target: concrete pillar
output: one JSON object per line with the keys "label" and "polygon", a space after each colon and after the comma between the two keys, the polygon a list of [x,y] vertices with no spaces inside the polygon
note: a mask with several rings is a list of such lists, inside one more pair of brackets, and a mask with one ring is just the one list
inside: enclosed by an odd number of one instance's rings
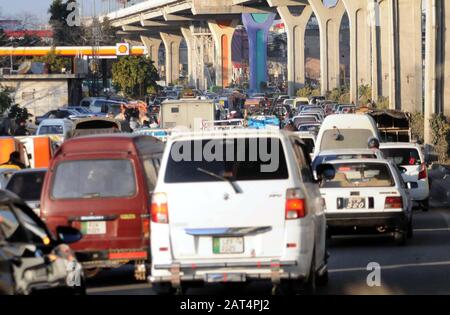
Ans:
{"label": "concrete pillar", "polygon": [[423,77],[422,48],[422,10],[421,8],[422,0],[397,0],[397,23],[396,32],[398,39],[397,48],[398,50],[396,58],[397,76],[396,89],[400,103],[396,107],[402,110],[413,113],[422,111],[422,100],[423,96],[422,89]]}
{"label": "concrete pillar", "polygon": [[308,0],[311,6],[319,23],[320,35],[321,73],[321,89],[323,94],[339,86],[340,80],[339,35],[341,21],[345,12],[345,8],[341,0],[339,0],[335,6],[330,8],[325,7],[321,0]]}
{"label": "concrete pillar", "polygon": [[232,81],[232,47],[231,49],[233,34],[237,24],[237,20],[211,20],[207,22],[215,42],[216,58],[216,85],[218,86],[227,87]]}
{"label": "concrete pillar", "polygon": [[278,7],[277,10],[284,22],[287,34],[288,54],[288,93],[290,96],[294,96],[299,88],[303,87],[305,83],[305,34],[306,26],[311,17],[313,12],[311,6],[306,5],[299,16],[295,16],[292,14],[287,6]]}
{"label": "concrete pillar", "polygon": [[159,65],[159,61],[158,54],[160,46],[162,41],[160,38],[154,37],[144,36],[140,36],[141,40],[143,44],[146,48],[148,53],[149,58],[153,61],[155,68],[158,69]]}
{"label": "concrete pillar", "polygon": [[372,101],[378,102],[379,90],[378,83],[379,79],[378,74],[379,59],[378,55],[379,39],[378,33],[379,13],[379,9],[376,0],[370,0],[369,3],[368,22],[370,25],[371,37],[370,35],[371,47],[371,75],[372,97]]}
{"label": "concrete pillar", "polygon": [[350,101],[357,103],[359,96],[358,91],[360,85],[367,85],[371,83],[371,48],[370,41],[371,31],[370,27],[369,2],[366,0],[342,0],[345,6],[349,18],[350,30]]}
{"label": "concrete pillar", "polygon": [[161,32],[160,35],[164,44],[165,48],[165,52],[166,58],[165,62],[166,84],[172,84],[179,79],[180,75],[180,43],[183,38],[180,34],[172,33]]}
{"label": "concrete pillar", "polygon": [[426,28],[425,71],[425,96],[424,119],[424,140],[426,144],[431,144],[432,138],[430,123],[430,119],[436,111],[436,102],[437,98],[436,91],[438,87],[437,77],[437,69],[436,65],[437,57],[437,48],[438,30],[437,30],[439,22],[437,18],[439,15],[437,10],[438,10],[440,0],[428,0],[426,6]]}
{"label": "concrete pillar", "polygon": [[268,82],[267,65],[267,45],[269,28],[272,26],[275,16],[273,13],[249,14],[244,13],[242,16],[242,20],[248,34],[249,50],[249,65],[250,69],[249,74],[249,87],[251,92],[257,92],[261,91],[261,84]]}
{"label": "concrete pillar", "polygon": [[187,27],[181,27],[181,32],[185,40],[187,46],[188,60],[188,83],[191,87],[196,85],[194,78],[194,72],[196,65],[197,65],[195,55],[196,57],[195,50],[195,40],[190,27],[185,26]]}

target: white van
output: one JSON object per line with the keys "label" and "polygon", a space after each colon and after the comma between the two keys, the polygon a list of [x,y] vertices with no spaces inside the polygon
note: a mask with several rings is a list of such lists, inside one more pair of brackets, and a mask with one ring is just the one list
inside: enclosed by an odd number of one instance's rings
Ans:
{"label": "white van", "polygon": [[53,135],[61,137],[61,141],[70,138],[72,131],[74,127],[74,123],[68,119],[46,119],[41,122],[35,134],[40,136],[45,135]]}
{"label": "white van", "polygon": [[160,117],[160,126],[162,129],[185,128],[191,130],[202,130],[204,121],[212,121],[216,120],[217,108],[213,101],[209,100],[189,99],[181,99],[179,100],[168,100],[163,102],[161,106]]}
{"label": "white van", "polygon": [[[151,209],[151,236],[152,270],[149,280],[158,293],[184,288],[192,282],[210,283],[241,282],[266,279],[272,281],[274,288],[285,283],[292,289],[313,288],[316,284],[325,284],[327,277],[327,255],[325,247],[326,223],[318,184],[314,179],[304,145],[296,135],[282,131],[231,130],[227,131],[177,134],[169,139],[163,156],[158,180],[153,195]],[[267,155],[255,152],[255,145]],[[214,158],[205,153],[214,151]]]}
{"label": "white van", "polygon": [[349,114],[345,115],[330,115],[325,118],[320,129],[316,142],[314,156],[317,156],[320,152],[325,150],[346,149],[356,149],[367,148],[369,139],[373,138],[380,139],[376,123],[371,116],[363,114]]}
{"label": "white van", "polygon": [[107,114],[111,112],[115,115],[116,115],[120,114],[121,106],[124,102],[109,99],[101,98],[95,98],[91,97],[93,98],[85,98],[81,101],[80,105],[81,107],[89,109],[92,113],[99,115],[100,114]]}

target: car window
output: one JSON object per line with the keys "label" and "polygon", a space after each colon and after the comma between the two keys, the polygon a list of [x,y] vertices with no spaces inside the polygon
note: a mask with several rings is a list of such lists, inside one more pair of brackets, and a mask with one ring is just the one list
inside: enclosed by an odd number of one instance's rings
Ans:
{"label": "car window", "polygon": [[422,161],[421,161],[419,153],[417,149],[413,148],[383,148],[381,149],[386,159],[391,160],[395,165],[410,166],[421,165]]}
{"label": "car window", "polygon": [[60,163],[57,167],[55,172],[51,196],[56,199],[83,199],[115,197],[130,197],[135,195],[137,191],[134,167],[130,160],[79,160],[75,161],[69,161]]}
{"label": "car window", "polygon": [[[289,176],[283,146],[280,140],[275,138],[262,138],[222,139],[215,139],[192,141],[177,141],[172,145],[166,167],[165,175],[164,179],[166,183],[209,182],[221,181],[223,180],[205,173],[205,171],[223,177],[239,181],[276,180],[287,179]],[[211,152],[211,154],[202,154],[202,152]],[[268,154],[257,154],[261,151]]]}
{"label": "car window", "polygon": [[320,151],[328,150],[341,149],[346,149],[367,148],[368,140],[374,136],[371,130],[367,129],[339,129],[338,128],[326,130],[323,134],[320,146]]}
{"label": "car window", "polygon": [[311,160],[308,151],[309,150],[306,145],[298,140],[299,139],[292,138],[291,140],[293,144],[294,150],[298,164],[302,177],[305,182],[312,182],[314,181],[311,166]]}
{"label": "car window", "polygon": [[322,188],[353,188],[376,187],[391,187],[395,186],[395,181],[389,167],[385,164],[375,163],[342,163],[338,164],[333,164],[336,172],[334,179],[322,182]]}
{"label": "car window", "polygon": [[41,193],[43,181],[45,176],[45,172],[25,173],[13,174],[6,187],[6,189],[11,191],[18,195],[22,199],[28,201],[39,200]]}
{"label": "car window", "polygon": [[39,129],[39,135],[61,135],[64,133],[62,125],[47,125],[45,126],[41,126]]}
{"label": "car window", "polygon": [[48,245],[50,242],[50,236],[44,227],[42,222],[39,222],[34,218],[26,213],[26,212],[22,210],[22,205],[13,204],[12,207],[13,207],[18,218],[22,226],[28,234],[32,242],[36,244],[41,244]]}

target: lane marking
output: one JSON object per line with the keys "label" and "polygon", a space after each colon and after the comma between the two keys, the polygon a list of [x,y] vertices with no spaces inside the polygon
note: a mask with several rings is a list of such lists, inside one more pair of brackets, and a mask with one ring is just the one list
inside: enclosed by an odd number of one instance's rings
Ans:
{"label": "lane marking", "polygon": [[[450,266],[450,261],[444,261],[440,262],[436,262],[414,263],[408,264],[386,265],[381,265],[381,270],[388,270],[404,268],[415,267],[420,267],[441,266]],[[368,268],[364,267],[358,267],[354,268],[343,268],[333,269],[329,270],[330,273],[347,272],[362,271],[366,272]]]}
{"label": "lane marking", "polygon": [[120,285],[116,286],[100,287],[95,287],[89,288],[87,289],[87,293],[102,293],[118,291],[122,290],[126,290],[147,289],[151,289],[151,288],[150,284],[142,283],[143,284],[138,284]]}
{"label": "lane marking", "polygon": [[414,232],[437,232],[446,231],[450,231],[450,228],[424,228],[422,229],[414,229]]}

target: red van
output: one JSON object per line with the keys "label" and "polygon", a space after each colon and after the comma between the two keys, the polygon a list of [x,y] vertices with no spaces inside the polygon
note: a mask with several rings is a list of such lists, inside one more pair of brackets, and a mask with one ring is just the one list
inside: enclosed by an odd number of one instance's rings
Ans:
{"label": "red van", "polygon": [[83,239],[73,246],[88,275],[94,276],[101,268],[116,267],[129,262],[135,262],[135,277],[140,280],[145,280],[150,258],[149,225],[149,210],[151,203],[150,197],[155,186],[164,144],[154,137],[117,134],[115,135],[91,136],[71,139],[65,142],[55,154],[44,182],[41,198],[41,216],[54,233],[57,226],[68,225],[78,229],[83,232]]}

